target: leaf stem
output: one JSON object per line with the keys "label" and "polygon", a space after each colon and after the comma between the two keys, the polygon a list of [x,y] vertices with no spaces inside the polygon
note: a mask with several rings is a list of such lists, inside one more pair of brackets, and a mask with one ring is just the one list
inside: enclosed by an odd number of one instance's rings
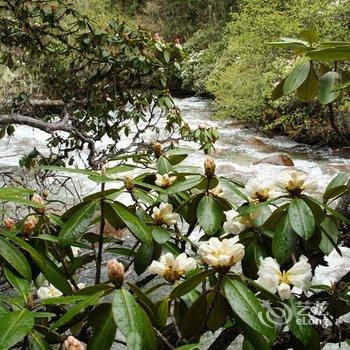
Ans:
{"label": "leaf stem", "polygon": [[105,185],[104,181],[101,185],[101,189],[100,208],[101,212],[100,219],[100,228],[99,235],[98,250],[98,254],[96,264],[96,266],[95,285],[99,284],[101,279],[101,268],[102,264],[103,246],[104,237],[105,219],[104,211],[105,191]]}

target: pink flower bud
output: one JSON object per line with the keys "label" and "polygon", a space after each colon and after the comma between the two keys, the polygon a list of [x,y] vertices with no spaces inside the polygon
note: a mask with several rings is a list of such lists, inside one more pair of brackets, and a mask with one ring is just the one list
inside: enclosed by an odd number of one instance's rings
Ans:
{"label": "pink flower bud", "polygon": [[108,277],[111,282],[118,288],[119,288],[123,285],[125,272],[124,266],[115,259],[112,259],[108,261],[107,266]]}
{"label": "pink flower bud", "polygon": [[9,218],[5,218],[4,220],[4,224],[7,229],[11,230],[13,229],[15,225],[15,221],[13,219]]}
{"label": "pink flower bud", "polygon": [[86,349],[86,345],[79,341],[79,340],[72,336],[69,336],[65,342],[64,343],[64,349],[67,350],[84,350]]}
{"label": "pink flower bud", "polygon": [[28,237],[34,230],[38,222],[38,218],[33,215],[29,215],[25,220],[23,226],[23,233],[25,237]]}

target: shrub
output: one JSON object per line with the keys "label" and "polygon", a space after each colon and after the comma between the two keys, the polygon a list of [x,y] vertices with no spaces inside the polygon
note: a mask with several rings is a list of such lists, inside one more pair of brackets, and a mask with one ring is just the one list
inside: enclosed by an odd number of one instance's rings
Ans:
{"label": "shrub", "polygon": [[[349,176],[341,173],[329,184],[320,200],[314,196],[315,181],[296,171],[280,173],[273,182],[263,179],[251,179],[244,187],[216,175],[214,159],[208,158],[204,164],[204,174],[181,166],[189,150],[155,145],[153,153],[140,152],[126,155],[119,163],[99,172],[46,166],[46,170],[81,173],[100,184],[100,190],[86,197],[61,215],[50,209],[51,195],[47,189],[41,196],[32,189],[16,187],[0,188],[0,199],[29,209],[29,214],[22,217],[6,217],[0,229],[0,253],[4,277],[12,289],[10,294],[0,300],[0,347],[4,349],[13,347],[48,348],[62,344],[67,349],[104,349],[109,349],[115,341],[125,343],[129,349],[162,349],[184,346],[188,349],[197,349],[203,333],[221,331],[212,347],[216,349],[228,344],[239,334],[244,334],[244,347],[261,348],[289,348],[297,341],[299,349],[319,349],[322,342],[336,343],[349,337],[349,324],[335,322],[350,309],[348,296],[349,248],[341,246],[342,238],[338,225],[350,222],[329,205],[349,190],[345,184]],[[94,280],[85,285],[77,282],[85,272],[94,273]],[[121,177],[120,173],[133,169],[136,175]],[[117,328],[124,338],[116,339]],[[324,257],[330,266],[322,266]],[[114,185],[106,190],[106,183]]]}

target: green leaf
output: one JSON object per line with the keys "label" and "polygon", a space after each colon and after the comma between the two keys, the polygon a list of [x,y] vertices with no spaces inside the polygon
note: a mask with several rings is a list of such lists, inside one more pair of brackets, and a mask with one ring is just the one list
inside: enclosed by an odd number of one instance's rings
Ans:
{"label": "green leaf", "polygon": [[307,350],[320,350],[320,343],[318,335],[314,328],[309,324],[310,320],[308,316],[303,309],[299,306],[295,300],[289,298],[288,303],[289,307],[287,310],[292,316],[288,321],[288,326],[295,337],[297,337],[303,344]]}
{"label": "green leaf", "polygon": [[28,280],[18,276],[9,268],[6,266],[3,267],[5,275],[5,276],[8,281],[15,289],[20,295],[22,295],[25,302],[26,303],[28,297],[32,290],[28,281]]}
{"label": "green leaf", "polygon": [[156,341],[153,328],[146,314],[137,303],[131,293],[122,288],[115,291],[112,307],[113,314],[117,327],[126,338],[133,332],[141,334],[143,342],[143,347],[147,349],[152,350],[157,348]]}
{"label": "green leaf", "polygon": [[295,66],[286,78],[284,84],[283,88],[283,92],[286,96],[287,95],[293,92],[302,85],[307,78],[309,74],[310,68],[310,64],[309,60],[304,62],[300,63]]}
{"label": "green leaf", "polygon": [[48,343],[43,339],[42,335],[36,332],[31,332],[30,335],[31,338],[29,346],[29,350],[50,350],[52,349]]}
{"label": "green leaf", "polygon": [[326,73],[321,77],[320,81],[319,94],[319,98],[320,102],[324,105],[326,105],[332,102],[339,96],[341,91],[334,91],[340,80],[340,76],[339,73],[332,71]]}
{"label": "green leaf", "polygon": [[101,175],[97,172],[85,169],[73,168],[68,168],[59,166],[55,166],[43,165],[45,166],[41,166],[38,168],[45,170],[50,170],[59,172],[63,172],[76,174],[89,175]]}
{"label": "green leaf", "polygon": [[52,324],[50,328],[51,330],[55,330],[63,325],[89,306],[95,304],[98,299],[103,295],[103,291],[93,295],[89,297],[78,303],[71,308],[56,321]]}
{"label": "green leaf", "polygon": [[159,303],[156,314],[157,323],[159,328],[162,329],[167,325],[167,321],[169,316],[169,301],[170,301],[168,297],[164,297]]}
{"label": "green leaf", "polygon": [[296,197],[291,203],[288,212],[289,221],[292,228],[299,236],[306,240],[310,238],[313,234],[315,230],[315,220],[312,211],[308,205],[302,200]]}
{"label": "green leaf", "polygon": [[73,214],[63,226],[59,234],[59,243],[64,246],[70,245],[75,241],[84,235],[89,227],[93,219],[93,216],[97,208],[98,202],[88,202],[81,207],[78,211]]}
{"label": "green leaf", "polygon": [[282,97],[284,96],[283,90],[284,82],[285,84],[285,79],[284,79],[278,83],[273,90],[271,94],[271,98],[273,101],[277,100]]}
{"label": "green leaf", "polygon": [[188,293],[195,288],[210,275],[214,273],[213,271],[204,271],[187,279],[183,282],[182,282],[175,287],[170,294],[170,298],[174,300]]}
{"label": "green leaf", "polygon": [[322,251],[324,253],[327,255],[331,253],[335,247],[337,247],[339,233],[338,228],[334,221],[329,217],[327,217],[322,221],[321,226],[321,241],[319,247]]}
{"label": "green leaf", "polygon": [[157,243],[162,244],[166,242],[170,239],[171,235],[171,233],[166,229],[160,226],[156,226],[153,228],[152,235],[154,239]]}
{"label": "green leaf", "polygon": [[114,202],[112,205],[116,212],[119,217],[123,220],[126,225],[138,240],[145,243],[151,243],[152,239],[151,228],[146,225],[135,215],[125,206],[118,202]]}
{"label": "green leaf", "polygon": [[18,248],[14,247],[9,241],[1,237],[0,238],[0,254],[9,264],[13,268],[20,274],[29,281],[31,281],[32,277],[31,269],[29,264],[25,257]]}
{"label": "green leaf", "polygon": [[327,203],[329,199],[333,198],[334,193],[334,189],[344,185],[346,184],[349,178],[349,174],[344,173],[340,173],[334,178],[333,178],[327,186],[325,190],[325,192],[323,196],[323,202],[326,203]]}
{"label": "green leaf", "polygon": [[162,156],[158,159],[157,164],[157,169],[159,174],[163,175],[167,173],[171,173],[173,170],[173,169],[169,161],[165,156]]}
{"label": "green leaf", "polygon": [[32,329],[34,325],[34,318],[33,313],[25,309],[22,310],[14,311],[0,317],[0,327],[1,331],[0,334],[0,349],[8,349],[13,346],[25,337]]}
{"label": "green leaf", "polygon": [[132,331],[128,336],[126,341],[128,350],[142,350],[142,337],[140,333],[135,331]]}
{"label": "green leaf", "polygon": [[218,231],[221,226],[221,222],[223,214],[221,209],[213,197],[209,196],[204,196],[200,201],[197,208],[197,214],[198,222],[206,234],[211,235]]}
{"label": "green leaf", "polygon": [[48,258],[44,255],[41,254],[29,244],[20,238],[10,233],[4,231],[1,233],[25,250],[30,254],[34,262],[39,268],[47,280],[51,283],[57,288],[65,294],[71,294],[71,286],[55,264]]}
{"label": "green leaf", "polygon": [[238,278],[224,278],[223,289],[227,299],[233,311],[237,317],[257,332],[267,337],[271,342],[276,338],[276,333],[273,325],[269,325],[267,321],[263,323],[262,319],[267,320],[268,318],[264,317],[266,314],[266,309],[262,305],[253,292]]}
{"label": "green leaf", "polygon": [[348,45],[338,45],[340,46],[336,46],[322,49],[318,49],[307,52],[306,54],[310,59],[324,61],[342,61],[344,60],[349,61],[350,59],[350,46]]}
{"label": "green leaf", "polygon": [[311,28],[307,29],[298,34],[298,38],[305,40],[311,45],[317,42],[318,38],[318,34],[315,28]]}
{"label": "green leaf", "polygon": [[111,305],[107,303],[98,305],[89,316],[89,324],[93,323],[93,335],[90,340],[87,346],[87,350],[107,350],[111,348],[113,344],[115,337],[117,329],[112,312]]}
{"label": "green leaf", "polygon": [[199,343],[195,343],[193,344],[188,344],[175,348],[175,350],[193,350],[200,349],[199,345],[200,345]]}
{"label": "green leaf", "polygon": [[272,249],[273,255],[280,264],[286,261],[292,254],[296,246],[297,241],[297,237],[291,226],[289,222],[288,215],[285,213],[279,221],[274,234],[272,242]]}
{"label": "green leaf", "polygon": [[139,275],[140,275],[147,269],[150,264],[152,260],[153,252],[153,244],[143,243],[138,250],[135,256],[134,262],[134,266],[135,272]]}
{"label": "green leaf", "polygon": [[193,304],[188,310],[184,316],[180,328],[182,336],[186,339],[191,339],[195,334],[199,334],[205,325],[207,308],[208,303],[207,296],[207,292],[195,300]]}
{"label": "green leaf", "polygon": [[306,79],[303,83],[297,90],[297,95],[300,100],[305,101],[309,101],[313,99],[317,94],[319,83],[315,71],[313,67],[311,67],[308,75]]}
{"label": "green leaf", "polygon": [[178,182],[171,186],[167,189],[166,188],[165,193],[169,195],[174,194],[181,192],[186,191],[195,187],[199,184],[200,184],[203,178],[200,176],[195,176],[180,182]]}
{"label": "green leaf", "polygon": [[27,197],[34,193],[35,191],[30,189],[18,187],[4,187],[0,188],[0,197]]}

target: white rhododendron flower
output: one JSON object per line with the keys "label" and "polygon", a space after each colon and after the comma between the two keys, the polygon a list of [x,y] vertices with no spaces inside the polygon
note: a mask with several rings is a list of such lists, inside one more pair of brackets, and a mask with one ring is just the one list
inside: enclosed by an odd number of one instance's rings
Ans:
{"label": "white rhododendron flower", "polygon": [[177,280],[182,276],[188,271],[196,268],[196,260],[190,257],[187,257],[186,253],[181,254],[175,258],[173,254],[169,253],[164,254],[166,255],[161,256],[160,261],[153,261],[149,267],[149,271],[162,277],[167,281],[171,283],[175,282]]}
{"label": "white rhododendron flower", "polygon": [[176,213],[173,213],[173,208],[171,204],[167,203],[161,203],[159,207],[155,207],[153,208],[153,212],[151,216],[155,223],[159,225],[165,224],[169,226],[171,225],[175,225],[177,221],[180,217],[180,215]]}
{"label": "white rhododendron flower", "polygon": [[270,199],[278,197],[282,192],[276,186],[272,180],[261,179],[255,178],[251,178],[245,186],[245,193],[249,198],[251,202],[264,202]]}
{"label": "white rhododendron flower", "polygon": [[238,234],[245,230],[246,229],[254,226],[254,218],[255,218],[253,214],[241,216],[239,214],[236,210],[232,209],[224,212],[226,216],[226,220],[224,224],[223,223],[223,227],[226,233]]}
{"label": "white rhododendron flower", "polygon": [[350,248],[346,247],[339,247],[342,254],[341,256],[335,249],[328,255],[324,258],[328,266],[324,266],[320,265],[316,267],[312,281],[312,285],[325,285],[330,286],[334,283],[338,282],[346,275],[350,272]]}
{"label": "white rhododendron flower", "polygon": [[203,262],[209,265],[217,268],[224,267],[228,268],[232,266],[241,261],[244,256],[244,244],[238,243],[239,237],[237,236],[229,239],[224,239],[221,241],[216,237],[212,237],[207,241],[200,244],[198,252]]}
{"label": "white rhododendron flower", "polygon": [[221,198],[225,196],[225,193],[222,187],[218,185],[214,188],[210,190],[209,189],[209,193],[211,193],[213,195]]}
{"label": "white rhododendron flower", "polygon": [[260,258],[261,264],[258,273],[259,278],[255,281],[267,290],[274,294],[277,292],[282,300],[289,299],[291,295],[291,286],[294,286],[302,290],[308,288],[310,284],[312,276],[311,265],[307,262],[307,258],[305,256],[301,256],[298,262],[293,265],[288,271],[280,271],[280,266],[274,258],[268,257],[264,259]]}
{"label": "white rhododendron flower", "polygon": [[59,297],[63,295],[63,293],[54,286],[51,284],[48,285],[50,286],[46,286],[40,287],[37,291],[37,295],[41,301],[42,300],[58,297]]}
{"label": "white rhododendron flower", "polygon": [[295,171],[284,171],[278,175],[276,182],[277,186],[293,195],[297,195],[305,191],[305,192],[312,191],[316,190],[318,186],[316,181],[309,180],[307,175],[301,172]]}
{"label": "white rhododendron flower", "polygon": [[176,180],[176,176],[168,175],[170,174],[159,175],[161,174],[156,174],[156,177],[155,184],[160,187],[167,188],[171,186],[174,182]]}

